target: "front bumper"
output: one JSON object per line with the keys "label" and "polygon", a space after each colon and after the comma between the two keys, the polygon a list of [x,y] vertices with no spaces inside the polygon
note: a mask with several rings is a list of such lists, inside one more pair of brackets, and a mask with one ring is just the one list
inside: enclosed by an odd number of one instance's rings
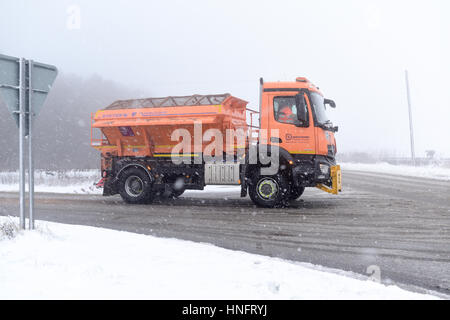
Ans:
{"label": "front bumper", "polygon": [[342,191],[342,174],[340,165],[335,165],[330,167],[330,171],[331,187],[321,184],[317,184],[316,187],[328,193],[337,195],[338,193]]}
{"label": "front bumper", "polygon": [[[316,187],[319,183],[331,187],[332,185],[331,172],[331,168],[337,164],[334,159],[329,157],[323,156],[316,156],[303,155],[295,157],[295,164],[292,169],[293,180],[296,187]],[[327,168],[324,170],[322,169]]]}

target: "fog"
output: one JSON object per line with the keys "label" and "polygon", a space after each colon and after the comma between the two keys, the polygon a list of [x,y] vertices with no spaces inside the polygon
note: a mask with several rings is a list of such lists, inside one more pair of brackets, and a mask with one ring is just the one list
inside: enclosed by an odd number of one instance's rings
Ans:
{"label": "fog", "polygon": [[[331,115],[334,124],[339,126],[337,140],[339,152],[362,152],[383,153],[395,156],[408,156],[410,151],[408,114],[404,73],[408,68],[410,75],[416,154],[425,157],[425,150],[436,150],[441,157],[450,157],[450,134],[447,127],[450,117],[450,94],[447,88],[450,71],[450,36],[450,1],[233,1],[10,1],[0,0],[0,53],[28,58],[58,66],[62,77],[71,74],[90,80],[94,75],[123,89],[120,94],[128,93],[138,95],[126,97],[224,93],[228,92],[249,102],[251,107],[258,108],[258,78],[263,77],[266,81],[293,80],[298,76],[306,76],[338,105]],[[89,112],[103,107],[118,96],[115,90],[103,93],[98,101],[86,102],[86,98],[96,97],[96,81],[87,81],[89,88],[79,85],[65,89],[88,90],[77,93],[88,107],[64,100],[64,94],[58,93],[58,102],[52,109],[60,108],[60,119],[74,114],[68,108],[80,108]],[[51,128],[53,119],[45,106],[37,122],[43,128]],[[5,108],[0,106],[0,118],[11,120],[10,129],[14,125]],[[86,138],[90,127],[85,126]],[[0,123],[6,129],[5,120]]]}

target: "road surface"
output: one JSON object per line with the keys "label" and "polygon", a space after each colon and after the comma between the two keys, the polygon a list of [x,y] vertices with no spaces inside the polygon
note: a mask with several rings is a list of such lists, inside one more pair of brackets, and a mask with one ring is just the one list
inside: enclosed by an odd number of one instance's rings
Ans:
{"label": "road surface", "polygon": [[[282,209],[257,209],[248,197],[243,199],[239,197],[239,191],[187,192],[178,199],[159,201],[149,205],[125,205],[119,196],[107,197],[91,195],[36,194],[36,216],[38,220],[43,220],[108,228],[164,237],[170,237],[214,244],[226,248],[311,263],[367,275],[367,270],[380,270],[382,283],[393,283],[411,288],[424,288],[450,295],[450,182],[428,179],[351,171],[345,171],[343,175],[344,191],[340,196],[329,195],[316,189],[308,189],[300,200],[293,202],[291,207]],[[0,193],[0,215],[18,215],[18,197],[16,193]]]}

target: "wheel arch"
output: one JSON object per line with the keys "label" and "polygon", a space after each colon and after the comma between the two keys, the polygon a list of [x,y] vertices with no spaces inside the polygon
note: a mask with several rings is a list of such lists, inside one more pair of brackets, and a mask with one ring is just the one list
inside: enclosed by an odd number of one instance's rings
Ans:
{"label": "wheel arch", "polygon": [[[279,149],[279,165],[291,165],[295,160],[293,156],[287,150],[282,147],[278,147]],[[246,172],[246,177],[249,178],[253,175],[255,171],[260,169],[263,165],[259,162],[259,149],[260,145],[258,145],[257,153],[258,155],[258,163],[256,164],[248,164],[247,167],[248,165]],[[270,153],[272,148],[272,145],[266,145],[266,149],[268,153]]]}
{"label": "wheel arch", "polygon": [[130,168],[135,168],[143,170],[149,177],[152,183],[154,180],[154,179],[152,175],[146,166],[140,163],[128,163],[122,167],[121,168],[117,173],[115,176],[115,180],[118,180],[121,174]]}

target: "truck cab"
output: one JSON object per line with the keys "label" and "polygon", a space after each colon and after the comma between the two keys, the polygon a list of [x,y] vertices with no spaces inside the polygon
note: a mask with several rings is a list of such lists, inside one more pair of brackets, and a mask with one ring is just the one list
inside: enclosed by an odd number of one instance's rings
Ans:
{"label": "truck cab", "polygon": [[[325,98],[319,89],[306,78],[298,77],[295,82],[265,82],[261,79],[260,124],[260,128],[269,134],[260,134],[259,143],[279,147],[280,163],[284,170],[283,174],[289,182],[290,195],[287,197],[292,199],[297,198],[301,195],[306,187],[317,187],[329,193],[336,194],[341,190],[341,174],[340,167],[336,165],[335,157],[337,150],[335,137],[338,127],[334,126],[329,118],[327,109],[336,107],[334,101]],[[254,201],[271,206],[271,202],[266,200],[261,193],[262,188],[257,187],[251,196]],[[264,187],[270,195],[274,186],[281,183],[276,179],[272,180],[266,177],[268,186]],[[257,184],[261,181],[253,181],[253,184]]]}
{"label": "truck cab", "polygon": [[333,125],[327,114],[327,106],[336,107],[333,101],[324,98],[322,92],[305,78],[297,78],[297,82],[289,82],[263,83],[263,92],[261,104],[261,127],[269,130],[278,129],[280,134],[279,147],[284,149],[293,155],[318,155],[334,159],[336,151],[336,142],[333,134],[338,130]]}

